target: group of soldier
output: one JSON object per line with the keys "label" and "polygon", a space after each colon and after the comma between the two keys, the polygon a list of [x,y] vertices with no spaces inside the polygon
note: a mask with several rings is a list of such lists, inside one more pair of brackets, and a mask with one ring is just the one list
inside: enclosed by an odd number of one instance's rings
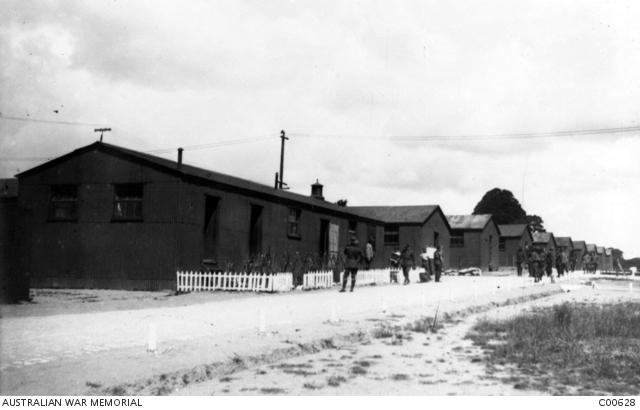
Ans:
{"label": "group of soldier", "polygon": [[[521,276],[524,268],[526,266],[530,276],[534,278],[535,282],[539,282],[544,275],[551,277],[553,268],[555,266],[559,278],[568,272],[572,272],[576,269],[577,263],[577,257],[575,253],[570,253],[565,249],[556,250],[554,257],[554,251],[540,246],[531,246],[527,245],[523,248],[519,248],[516,253],[516,266],[518,276]],[[592,252],[584,255],[582,259],[582,263],[585,271],[595,273],[597,266],[597,256]]]}
{"label": "group of soldier", "polygon": [[[368,269],[374,257],[373,249],[370,242],[367,243],[364,251],[360,248],[358,240],[353,236],[343,251],[344,257],[344,272],[342,286],[339,292],[345,292],[348,282],[348,278],[351,277],[351,282],[350,291],[353,292],[355,285],[358,268],[364,263],[366,269]],[[431,252],[427,252],[426,247],[424,253],[420,254],[422,267],[426,270],[420,277],[420,282],[428,282],[432,280],[431,275],[435,275],[435,282],[440,282],[443,266],[443,261],[440,246],[436,246]],[[402,270],[405,285],[410,284],[409,275],[410,269],[415,266],[415,260],[413,252],[410,245],[406,244],[401,251],[397,250],[392,253],[391,261],[392,267],[396,267]],[[392,271],[391,281],[397,283],[397,275],[394,279]]]}
{"label": "group of soldier", "polygon": [[516,265],[518,277],[522,275],[524,267],[527,267],[530,277],[533,277],[535,282],[539,282],[545,275],[551,277],[554,265],[555,265],[559,278],[569,271],[573,272],[576,265],[575,257],[569,255],[566,250],[560,250],[554,253],[552,250],[539,246],[527,246],[524,248],[519,248],[516,253]]}

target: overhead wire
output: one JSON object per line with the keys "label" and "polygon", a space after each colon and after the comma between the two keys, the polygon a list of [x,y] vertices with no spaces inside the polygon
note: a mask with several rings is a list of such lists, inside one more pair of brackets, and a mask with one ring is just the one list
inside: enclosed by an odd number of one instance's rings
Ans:
{"label": "overhead wire", "polygon": [[0,113],[0,119],[16,121],[31,122],[51,124],[67,125],[78,126],[88,126],[97,127],[102,126],[105,124],[90,123],[70,121],[52,120],[40,119],[27,117],[23,117],[7,116]]}
{"label": "overhead wire", "polygon": [[589,129],[571,130],[547,132],[527,133],[482,134],[454,135],[366,135],[330,134],[290,132],[287,135],[306,138],[334,138],[380,140],[386,140],[416,142],[439,141],[465,141],[482,140],[515,139],[554,138],[575,136],[629,133],[640,132],[640,126],[630,126],[628,127],[620,127]]}
{"label": "overhead wire", "polygon": [[[620,127],[585,129],[530,133],[483,134],[455,135],[364,135],[330,134],[295,132],[288,132],[287,136],[307,138],[328,138],[351,139],[386,140],[401,142],[463,141],[521,139],[552,138],[592,135],[617,134],[640,133],[640,126],[629,126],[627,127]],[[225,140],[202,144],[182,146],[185,151],[195,151],[250,143],[279,138],[264,134],[259,136]],[[88,125],[95,126],[95,124],[59,121],[54,121],[9,117],[0,115],[0,118],[7,119],[29,120],[39,122],[52,122],[57,124],[74,125]],[[52,157],[0,157],[0,160],[15,161],[38,161],[47,160]],[[142,151],[151,154],[167,154],[175,151],[178,147]]]}

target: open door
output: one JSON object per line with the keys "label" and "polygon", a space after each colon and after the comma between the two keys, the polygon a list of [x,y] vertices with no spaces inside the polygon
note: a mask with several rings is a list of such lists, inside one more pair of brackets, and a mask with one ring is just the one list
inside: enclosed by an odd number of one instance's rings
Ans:
{"label": "open door", "polygon": [[208,195],[205,195],[204,219],[203,228],[203,259],[215,259],[217,253],[218,237],[218,210],[219,198]]}
{"label": "open door", "polygon": [[256,205],[251,205],[250,225],[249,246],[249,252],[250,256],[254,256],[262,252],[262,215],[263,207]]}

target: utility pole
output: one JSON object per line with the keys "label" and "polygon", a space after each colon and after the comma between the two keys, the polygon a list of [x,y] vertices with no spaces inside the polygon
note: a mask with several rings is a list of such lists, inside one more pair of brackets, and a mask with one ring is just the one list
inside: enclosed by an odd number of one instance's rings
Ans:
{"label": "utility pole", "polygon": [[103,140],[103,133],[106,132],[110,132],[111,130],[111,128],[98,128],[93,130],[95,131],[93,132],[100,132],[100,142],[104,141]]}
{"label": "utility pole", "polygon": [[281,141],[281,148],[280,167],[278,187],[281,191],[283,188],[283,176],[284,154],[285,140],[289,139],[286,135],[284,130],[282,130],[280,135]]}

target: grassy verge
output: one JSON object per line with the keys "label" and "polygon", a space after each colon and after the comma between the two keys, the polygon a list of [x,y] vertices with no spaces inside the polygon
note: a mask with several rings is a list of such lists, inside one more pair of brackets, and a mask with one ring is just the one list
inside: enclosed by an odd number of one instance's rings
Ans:
{"label": "grassy verge", "polygon": [[517,388],[533,388],[556,394],[638,394],[640,390],[640,303],[627,303],[600,305],[566,303],[548,308],[535,310],[508,320],[500,321],[480,321],[467,336],[486,350],[489,370],[496,371],[496,365],[509,366],[514,372],[510,379]]}

